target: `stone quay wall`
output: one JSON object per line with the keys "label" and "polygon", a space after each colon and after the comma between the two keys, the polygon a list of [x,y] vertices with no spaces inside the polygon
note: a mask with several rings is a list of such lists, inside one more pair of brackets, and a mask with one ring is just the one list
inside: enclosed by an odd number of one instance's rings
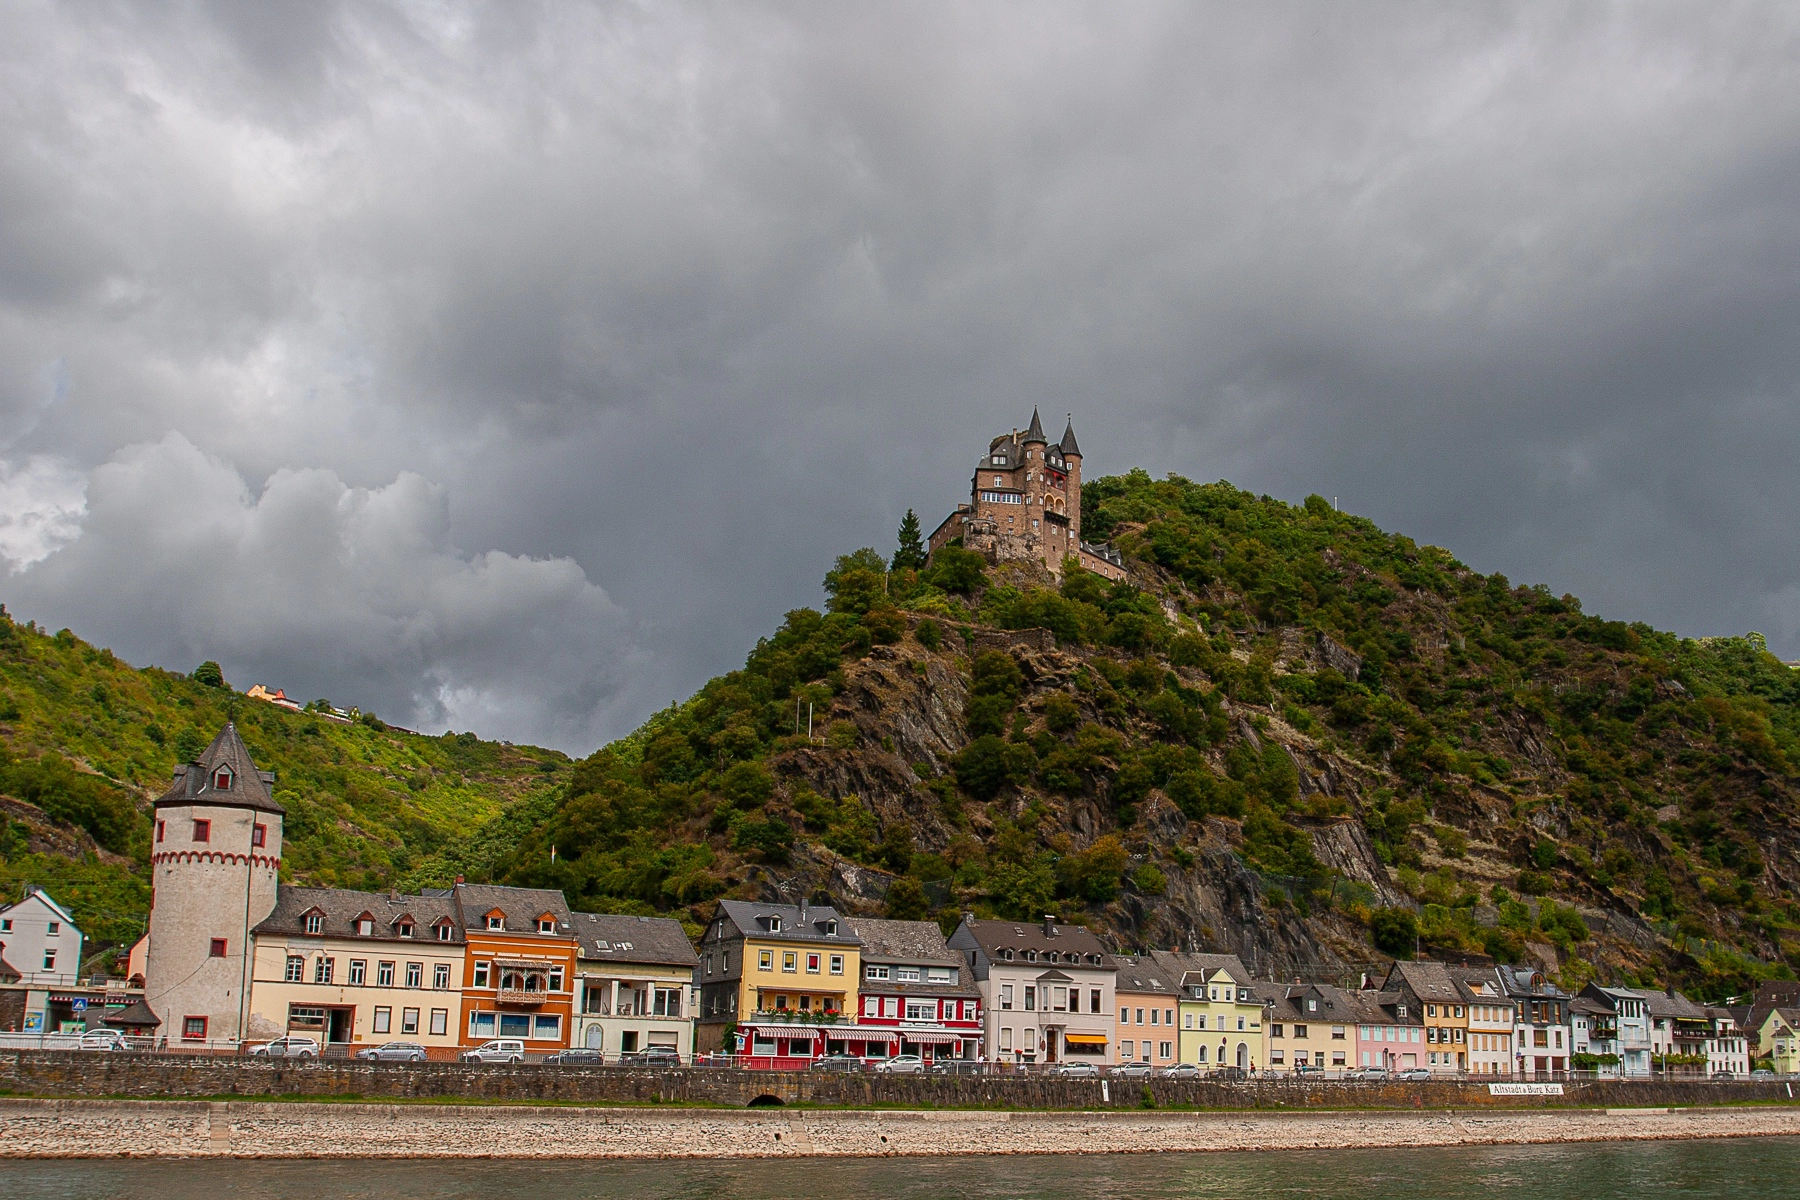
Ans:
{"label": "stone quay wall", "polygon": [[66,1051],[0,1050],[0,1093],[16,1096],[72,1098],[326,1098],[410,1101],[450,1100],[494,1103],[768,1105],[868,1108],[1069,1110],[1140,1109],[1146,1090],[1155,1106],[1248,1111],[1324,1109],[1400,1110],[1671,1107],[1800,1101],[1786,1081],[1716,1083],[1702,1080],[1568,1082],[1562,1096],[1493,1096],[1485,1083],[1458,1080],[1414,1083],[1261,1079],[1239,1082],[1200,1080],[1070,1079],[1041,1076],[933,1076],[750,1071],[695,1068],[661,1070],[546,1064],[383,1063],[341,1059],[284,1060],[241,1057]]}
{"label": "stone quay wall", "polygon": [[141,1158],[733,1158],[1179,1152],[1417,1147],[1800,1135],[1800,1105],[1739,1108],[1457,1112],[1271,1113],[734,1110],[177,1101],[0,1100],[0,1159],[128,1157]]}

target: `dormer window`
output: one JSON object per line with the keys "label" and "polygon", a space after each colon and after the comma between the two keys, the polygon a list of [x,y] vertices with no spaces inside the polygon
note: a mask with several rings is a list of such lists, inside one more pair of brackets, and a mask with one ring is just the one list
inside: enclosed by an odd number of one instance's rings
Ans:
{"label": "dormer window", "polygon": [[310,935],[320,935],[323,931],[323,914],[315,911],[307,913],[304,918],[304,928],[306,933]]}
{"label": "dormer window", "polygon": [[215,790],[227,790],[231,787],[233,776],[231,769],[225,765],[215,769],[212,779],[212,785]]}
{"label": "dormer window", "polygon": [[1010,948],[1006,948],[1001,951],[1001,956],[1004,961],[1012,961],[1014,958],[1014,951]]}
{"label": "dormer window", "polygon": [[768,927],[771,932],[779,933],[782,929],[782,920],[780,916],[770,916],[768,919]]}
{"label": "dormer window", "polygon": [[503,914],[495,913],[487,914],[486,921],[486,929],[490,931],[504,931],[504,918]]}
{"label": "dormer window", "polygon": [[411,939],[414,935],[415,925],[410,920],[400,922],[396,927],[397,937]]}
{"label": "dormer window", "polygon": [[1025,953],[1025,959],[1029,962],[1036,962],[1038,959],[1038,953],[1034,950],[1027,950]]}
{"label": "dormer window", "polygon": [[358,918],[355,923],[355,933],[359,936],[367,937],[373,935],[374,929],[374,919],[366,915]]}
{"label": "dormer window", "polygon": [[438,922],[436,927],[437,939],[442,942],[448,942],[453,940],[454,932],[452,924],[447,920]]}
{"label": "dormer window", "polygon": [[835,936],[837,932],[837,923],[835,919],[831,919],[824,922],[823,926],[825,934],[829,936]]}
{"label": "dormer window", "polygon": [[554,917],[545,916],[539,918],[537,924],[537,929],[540,934],[552,934],[556,932],[556,922]]}

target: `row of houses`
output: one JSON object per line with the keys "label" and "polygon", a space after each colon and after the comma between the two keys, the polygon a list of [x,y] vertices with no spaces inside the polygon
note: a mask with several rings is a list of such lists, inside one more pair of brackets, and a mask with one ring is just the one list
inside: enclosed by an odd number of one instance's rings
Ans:
{"label": "row of houses", "polygon": [[81,936],[67,913],[39,890],[0,915],[0,1026],[52,1032],[102,1021],[152,1028],[163,1046],[233,1050],[288,1034],[316,1038],[329,1052],[404,1039],[444,1058],[493,1038],[519,1039],[531,1054],[585,1046],[613,1057],[662,1046],[680,1054],[729,1053],[751,1067],[800,1068],[827,1056],[979,1060],[1022,1067],[1065,1062],[1196,1066],[1268,1073],[1422,1068],[1436,1075],[1537,1079],[1582,1070],[1627,1077],[1748,1071],[1752,1050],[1793,1071],[1796,1009],[1776,1003],[1743,1012],[1697,1005],[1676,993],[1591,986],[1571,996],[1533,969],[1403,962],[1358,988],[1255,980],[1235,955],[1169,952],[1117,955],[1090,930],[1046,916],[1040,923],[964,918],[947,938],[935,923],[850,916],[824,905],[721,901],[695,946],[676,920],[571,911],[560,891],[463,883],[407,894],[296,887],[278,882],[283,811],[231,725],[196,762],[181,767],[155,809],[150,930],[130,955],[136,991],[111,987],[78,995]]}

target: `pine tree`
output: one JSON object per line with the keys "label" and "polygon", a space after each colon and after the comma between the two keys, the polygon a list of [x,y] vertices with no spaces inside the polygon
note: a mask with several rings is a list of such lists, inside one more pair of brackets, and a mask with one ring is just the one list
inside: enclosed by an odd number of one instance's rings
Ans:
{"label": "pine tree", "polygon": [[923,570],[927,563],[927,555],[922,539],[919,522],[913,510],[908,509],[898,529],[898,547],[890,567],[896,571],[907,569]]}

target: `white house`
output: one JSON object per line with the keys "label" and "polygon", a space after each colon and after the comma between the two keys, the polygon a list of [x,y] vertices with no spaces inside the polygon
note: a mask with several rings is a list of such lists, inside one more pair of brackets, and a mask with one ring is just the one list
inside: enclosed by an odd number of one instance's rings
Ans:
{"label": "white house", "polygon": [[1047,915],[1042,923],[977,920],[967,913],[947,944],[969,962],[983,1001],[985,1055],[992,1061],[1021,1064],[1078,1061],[1104,1064],[1116,1061],[1113,1044],[1116,961],[1093,933],[1079,926],[1063,925]]}
{"label": "white house", "polygon": [[76,984],[82,959],[84,936],[76,926],[70,914],[41,888],[29,884],[21,901],[0,910],[0,953],[19,973],[25,986],[71,987]]}

